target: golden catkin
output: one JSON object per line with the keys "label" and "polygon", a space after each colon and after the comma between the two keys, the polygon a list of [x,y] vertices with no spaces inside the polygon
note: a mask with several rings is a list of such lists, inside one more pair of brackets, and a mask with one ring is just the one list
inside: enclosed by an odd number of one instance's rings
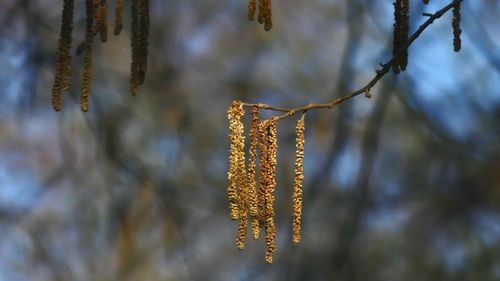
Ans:
{"label": "golden catkin", "polygon": [[122,29],[123,29],[123,22],[124,4],[124,0],[116,0],[115,13],[115,20],[114,35],[116,35],[116,36],[120,34]]}
{"label": "golden catkin", "polygon": [[268,147],[268,121],[260,121],[259,124],[259,139],[258,137],[260,151],[259,158],[259,185],[257,197],[258,197],[258,207],[260,227],[265,227],[266,212],[265,205],[265,197],[267,186],[267,174],[269,170]]}
{"label": "golden catkin", "polygon": [[392,69],[395,74],[401,73],[400,72],[400,66],[399,62],[400,62],[399,58],[397,56],[402,46],[401,30],[402,24],[402,0],[397,0],[393,3],[394,5],[394,21],[393,43],[393,54]]}
{"label": "golden catkin", "polygon": [[248,19],[250,20],[254,20],[256,9],[256,0],[249,0],[248,5]]}
{"label": "golden catkin", "polygon": [[304,152],[305,136],[304,138],[305,123],[303,119],[298,119],[296,126],[296,153],[295,172],[295,176],[293,198],[293,243],[296,244],[300,243],[301,236],[300,232],[301,226],[302,204],[303,184],[304,175],[303,174],[303,162]]}
{"label": "golden catkin", "polygon": [[140,19],[139,15],[140,1],[142,0],[132,0],[131,11],[131,46],[132,52],[131,61],[130,86],[132,95],[136,96],[137,92],[139,78],[138,76],[139,72],[138,72],[140,60],[139,54],[140,46],[140,38],[139,40],[140,32],[140,25],[139,21]]}
{"label": "golden catkin", "polygon": [[244,247],[248,224],[249,194],[248,193],[247,174],[245,164],[245,145],[244,126],[241,120],[245,113],[242,104],[238,101],[234,101],[228,111],[229,126],[230,132],[230,146],[229,167],[228,178],[229,182],[228,189],[228,195],[230,207],[230,218],[239,220],[236,242],[238,249],[242,250]]}
{"label": "golden catkin", "polygon": [[107,0],[100,0],[99,10],[100,16],[98,24],[98,30],[102,42],[106,42],[107,40],[107,21],[108,7]]}
{"label": "golden catkin", "polygon": [[229,130],[230,148],[229,157],[228,186],[227,190],[229,202],[230,214],[230,218],[235,220],[239,218],[239,197],[238,193],[239,175],[240,154],[239,150],[242,145],[244,146],[243,126],[241,119],[244,115],[244,111],[240,101],[234,101],[228,110]]}
{"label": "golden catkin", "polygon": [[453,18],[452,22],[453,32],[454,39],[453,40],[454,51],[458,53],[461,49],[461,32],[462,34],[461,25],[461,2],[457,2],[453,8]]}
{"label": "golden catkin", "polygon": [[266,235],[265,240],[267,248],[265,258],[266,262],[272,263],[274,254],[276,250],[276,230],[274,218],[274,192],[276,187],[277,143],[277,135],[276,120],[272,118],[269,122],[268,137],[268,153],[269,169],[266,174],[267,180],[267,185],[265,196],[266,221],[265,226]]}
{"label": "golden catkin", "polygon": [[236,244],[239,250],[243,250],[245,246],[245,241],[248,225],[249,193],[248,195],[247,175],[245,165],[245,143],[243,133],[243,127],[241,126],[238,144],[238,148],[237,171],[237,182],[239,190],[238,195],[238,202],[239,220],[237,236],[236,240]]}
{"label": "golden catkin", "polygon": [[259,124],[259,108],[253,105],[251,114],[252,118],[250,128],[250,142],[249,155],[248,178],[248,193],[250,202],[250,212],[252,220],[252,227],[253,235],[254,239],[258,239],[260,230],[259,225],[259,219],[258,202],[256,186],[256,162],[258,142]]}
{"label": "golden catkin", "polygon": [[91,82],[92,57],[93,25],[93,20],[94,16],[93,11],[93,5],[92,0],[86,0],[86,30],[84,46],[84,63],[83,80],[81,92],[80,101],[81,108],[84,112],[88,111],[90,86]]}
{"label": "golden catkin", "polygon": [[72,40],[73,19],[74,7],[74,0],[65,0],[63,5],[62,20],[56,62],[56,66],[54,83],[52,91],[52,103],[55,111],[60,111],[62,107],[62,100],[61,93],[63,89],[68,89],[70,85],[71,75],[71,56],[70,52]]}
{"label": "golden catkin", "polygon": [[139,25],[140,23],[139,34],[139,47],[138,51],[139,57],[139,63],[137,71],[138,71],[138,85],[142,85],[144,83],[145,75],[147,68],[148,47],[149,35],[149,29],[150,23],[149,12],[150,14],[149,8],[150,0],[140,0],[140,18]]}

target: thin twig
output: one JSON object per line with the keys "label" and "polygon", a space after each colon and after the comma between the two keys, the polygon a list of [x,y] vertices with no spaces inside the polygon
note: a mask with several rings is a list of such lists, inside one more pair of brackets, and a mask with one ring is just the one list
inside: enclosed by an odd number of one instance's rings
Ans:
{"label": "thin twig", "polygon": [[267,104],[259,103],[254,104],[252,103],[242,103],[243,106],[249,107],[256,106],[262,109],[274,111],[283,112],[283,114],[272,117],[273,119],[278,120],[284,119],[293,116],[298,113],[318,109],[330,109],[348,100],[361,94],[365,94],[368,98],[371,89],[390,71],[393,61],[401,56],[413,43],[435,20],[440,18],[455,6],[464,0],[455,0],[433,14],[425,14],[429,17],[410,37],[407,44],[395,55],[390,60],[385,63],[380,64],[381,68],[376,71],[376,76],[363,87],[349,94],[326,103],[311,103],[305,106],[294,108],[284,108],[271,106]]}

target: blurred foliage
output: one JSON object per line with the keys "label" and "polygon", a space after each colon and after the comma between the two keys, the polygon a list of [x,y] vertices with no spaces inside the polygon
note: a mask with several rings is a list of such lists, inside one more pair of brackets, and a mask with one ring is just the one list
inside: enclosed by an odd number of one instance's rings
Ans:
{"label": "blurred foliage", "polygon": [[[494,0],[464,1],[462,12],[462,52],[453,53],[450,15],[434,23],[410,49],[408,70],[397,78],[390,74],[372,91],[373,99],[356,98],[330,111],[311,112],[306,119],[304,206],[301,244],[293,247],[291,226],[294,150],[294,122],[284,121],[279,127],[277,206],[278,250],[271,266],[264,263],[264,241],[248,241],[244,253],[235,249],[235,224],[229,221],[226,191],[228,146],[226,110],[233,99],[292,107],[315,101],[322,102],[358,88],[373,76],[378,63],[391,57],[392,1],[353,0],[349,1],[273,1],[273,29],[268,33],[246,19],[246,3],[239,1],[151,1],[151,35],[148,77],[136,98],[129,95],[130,37],[127,19],[121,37],[110,37],[106,46],[96,42],[90,112],[81,113],[78,102],[82,61],[75,58],[74,88],[65,97],[64,111],[56,114],[49,106],[62,1],[1,0],[0,4],[0,242],[0,280],[406,280],[500,280],[500,85],[499,25],[500,3]],[[441,0],[424,7],[420,0],[412,3],[411,31],[426,19],[419,14],[440,9]],[[75,45],[83,40],[84,20],[83,1],[76,4]]]}

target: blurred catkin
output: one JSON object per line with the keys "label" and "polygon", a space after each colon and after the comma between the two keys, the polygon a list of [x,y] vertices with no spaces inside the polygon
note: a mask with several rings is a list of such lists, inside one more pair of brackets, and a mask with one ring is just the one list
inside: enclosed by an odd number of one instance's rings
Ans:
{"label": "blurred catkin", "polygon": [[93,21],[94,17],[93,10],[94,4],[93,6],[92,0],[86,0],[86,29],[84,45],[84,63],[83,80],[80,98],[80,104],[81,108],[84,112],[88,111],[89,99],[90,86],[91,82],[92,70],[92,59],[93,25]]}
{"label": "blurred catkin", "polygon": [[250,20],[254,20],[256,9],[256,0],[249,0],[248,5],[248,19]]}
{"label": "blurred catkin", "polygon": [[140,53],[139,55],[140,49],[140,19],[139,15],[140,3],[141,0],[132,0],[131,9],[131,48],[132,52],[131,59],[130,82],[130,86],[132,95],[137,95],[137,90],[139,83],[138,71],[139,67]]}
{"label": "blurred catkin", "polygon": [[410,7],[409,0],[403,0],[402,3],[401,20],[400,41],[401,47],[400,45],[401,50],[399,51],[403,52],[400,56],[399,60],[399,64],[401,71],[405,71],[408,63],[408,50],[407,45],[408,47],[409,31]]}
{"label": "blurred catkin", "polygon": [[106,42],[107,40],[107,21],[108,7],[107,0],[101,0],[100,3],[99,7],[99,11],[100,15],[98,25],[98,30],[102,42]]}
{"label": "blurred catkin", "polygon": [[453,32],[454,39],[453,40],[454,51],[458,53],[461,49],[461,32],[462,34],[461,25],[461,2],[459,2],[454,6],[453,11],[453,18],[452,22]]}
{"label": "blurred catkin", "polygon": [[139,48],[138,52],[139,58],[139,63],[137,71],[138,71],[138,82],[137,80],[138,85],[142,85],[144,83],[146,70],[147,70],[147,63],[149,39],[149,29],[150,23],[149,12],[149,6],[150,0],[141,0],[140,5],[140,13],[139,11],[140,19],[140,26],[139,33],[140,31],[139,40]]}
{"label": "blurred catkin", "polygon": [[124,0],[116,0],[115,13],[115,20],[114,35],[118,35],[120,34],[123,27],[123,22],[124,4]]}
{"label": "blurred catkin", "polygon": [[410,14],[409,9],[409,0],[397,0],[393,3],[394,5],[394,24],[393,47],[393,56],[392,69],[395,74],[397,74],[405,70],[407,65],[408,59],[408,53],[407,49],[409,32],[409,18]]}
{"label": "blurred catkin", "polygon": [[66,90],[69,88],[71,79],[71,65],[72,61],[70,52],[72,41],[73,20],[74,6],[74,0],[65,0],[63,5],[62,20],[59,42],[58,43],[58,49],[56,57],[56,66],[54,82],[52,93],[52,103],[55,111],[60,111],[62,107],[62,98],[61,96],[62,90]]}

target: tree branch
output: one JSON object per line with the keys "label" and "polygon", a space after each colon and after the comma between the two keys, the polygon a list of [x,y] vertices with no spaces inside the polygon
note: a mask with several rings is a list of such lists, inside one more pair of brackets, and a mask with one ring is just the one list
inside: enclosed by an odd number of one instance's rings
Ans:
{"label": "tree branch", "polygon": [[440,18],[455,6],[464,0],[455,0],[433,14],[426,14],[429,18],[410,36],[407,44],[395,55],[385,63],[382,63],[380,69],[376,70],[376,76],[363,87],[349,94],[326,103],[311,103],[302,107],[292,108],[287,108],[275,107],[267,104],[259,103],[254,104],[252,103],[242,103],[243,106],[249,107],[256,106],[262,109],[280,112],[283,112],[283,114],[272,117],[276,120],[284,119],[293,116],[298,113],[304,113],[310,110],[321,109],[330,109],[348,100],[361,94],[365,94],[366,97],[371,97],[370,90],[391,70],[392,62],[400,57],[429,26],[436,20]]}

